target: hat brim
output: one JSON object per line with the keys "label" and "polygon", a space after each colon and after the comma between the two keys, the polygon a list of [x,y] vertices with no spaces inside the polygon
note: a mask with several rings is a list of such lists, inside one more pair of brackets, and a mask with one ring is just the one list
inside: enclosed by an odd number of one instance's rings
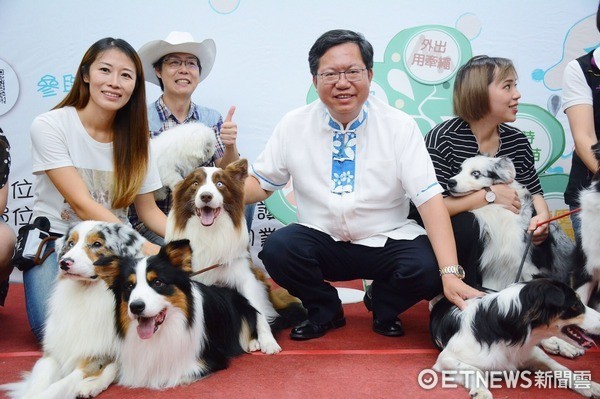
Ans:
{"label": "hat brim", "polygon": [[201,72],[199,78],[200,82],[206,78],[213,67],[216,56],[216,47],[215,42],[211,39],[206,39],[201,42],[190,42],[178,44],[174,44],[161,40],[152,41],[144,45],[139,49],[138,54],[141,60],[146,81],[159,85],[159,81],[154,70],[153,64],[165,55],[172,53],[188,53],[194,55],[199,59],[201,67]]}

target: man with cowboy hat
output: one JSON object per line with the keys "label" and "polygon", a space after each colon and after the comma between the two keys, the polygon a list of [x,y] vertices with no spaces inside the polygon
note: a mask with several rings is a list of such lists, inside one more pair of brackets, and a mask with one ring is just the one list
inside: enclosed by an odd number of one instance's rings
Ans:
{"label": "man with cowboy hat", "polygon": [[[191,97],[200,82],[206,78],[212,69],[216,54],[216,47],[213,39],[206,39],[200,42],[195,41],[191,33],[174,31],[163,40],[156,40],[148,42],[139,49],[138,53],[142,62],[146,81],[159,85],[164,93],[155,102],[148,104],[148,117],[151,137],[156,137],[166,130],[183,123],[198,122],[210,127],[215,131],[216,137],[215,151],[211,160],[199,166],[215,166],[223,168],[240,157],[236,148],[237,125],[232,119],[236,106],[232,106],[224,120],[218,111],[195,104]],[[138,218],[135,210],[130,209],[130,220],[132,225],[148,239],[160,245],[164,242],[162,238],[153,234]],[[157,201],[158,206],[167,214],[171,207],[171,196],[169,192],[165,200]],[[246,217],[249,230],[252,222],[254,205],[246,207]]]}

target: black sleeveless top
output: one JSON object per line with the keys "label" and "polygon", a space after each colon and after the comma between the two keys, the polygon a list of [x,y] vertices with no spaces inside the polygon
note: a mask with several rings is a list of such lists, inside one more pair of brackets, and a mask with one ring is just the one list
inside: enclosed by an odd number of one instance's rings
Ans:
{"label": "black sleeveless top", "polygon": [[[579,207],[579,191],[583,188],[589,186],[591,179],[593,175],[579,157],[576,152],[573,152],[571,169],[568,182],[564,196],[565,204],[573,206]],[[593,50],[591,52],[577,59],[581,67],[587,82],[592,91],[593,101],[594,124],[596,133],[596,137],[600,140],[600,71],[593,58]]]}

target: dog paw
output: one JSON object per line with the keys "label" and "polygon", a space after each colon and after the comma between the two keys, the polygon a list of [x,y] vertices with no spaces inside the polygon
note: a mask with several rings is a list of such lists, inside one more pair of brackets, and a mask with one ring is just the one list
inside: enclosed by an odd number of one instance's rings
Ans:
{"label": "dog paw", "polygon": [[275,339],[260,343],[260,348],[263,353],[268,354],[276,354],[280,352],[281,348],[275,340],[273,340]]}
{"label": "dog paw", "polygon": [[249,341],[248,346],[248,351],[251,352],[259,351],[261,349],[258,340],[254,339],[253,339]]}
{"label": "dog paw", "polygon": [[493,397],[492,393],[488,390],[482,387],[480,388],[474,389],[470,391],[470,397],[474,399],[493,399]]}
{"label": "dog paw", "polygon": [[590,385],[589,388],[580,389],[575,391],[577,392],[584,396],[594,398],[600,398],[600,384],[597,383],[593,381],[590,381]]}
{"label": "dog paw", "polygon": [[554,337],[542,340],[541,345],[544,350],[549,353],[555,355],[559,355],[566,358],[574,358],[582,355],[586,352],[584,350],[573,345],[557,337]]}

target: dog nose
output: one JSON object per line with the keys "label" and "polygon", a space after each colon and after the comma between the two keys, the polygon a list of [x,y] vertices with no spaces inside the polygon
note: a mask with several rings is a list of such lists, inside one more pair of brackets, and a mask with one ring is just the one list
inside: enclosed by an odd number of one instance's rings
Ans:
{"label": "dog nose", "polygon": [[67,271],[72,267],[74,262],[72,258],[62,258],[59,263],[61,269]]}
{"label": "dog nose", "polygon": [[456,187],[457,183],[458,182],[454,179],[449,179],[447,183],[448,188],[452,188]]}
{"label": "dog nose", "polygon": [[132,302],[129,306],[130,310],[133,314],[137,315],[141,314],[144,310],[145,308],[145,304],[143,301],[139,300]]}
{"label": "dog nose", "polygon": [[200,194],[200,198],[202,202],[206,203],[210,202],[213,198],[213,197],[212,193],[208,192],[204,192]]}

